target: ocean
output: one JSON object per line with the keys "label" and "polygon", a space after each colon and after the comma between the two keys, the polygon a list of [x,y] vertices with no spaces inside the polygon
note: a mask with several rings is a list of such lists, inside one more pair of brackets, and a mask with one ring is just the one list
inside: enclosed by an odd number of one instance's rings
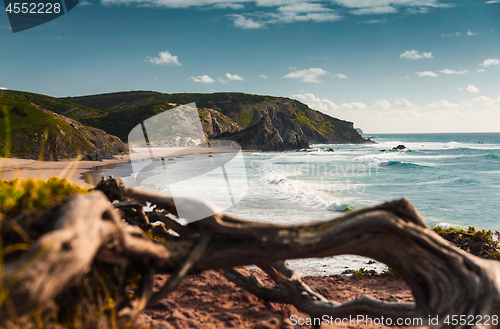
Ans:
{"label": "ocean", "polygon": [[[367,135],[377,144],[351,145],[312,145],[309,151],[268,152],[244,153],[248,189],[245,197],[234,206],[226,210],[243,218],[256,221],[287,224],[323,220],[341,215],[344,210],[361,208],[404,197],[412,202],[426,222],[431,226],[455,227],[500,230],[500,133],[455,133],[451,134],[377,134]],[[307,275],[321,275],[338,274],[348,269],[364,268],[385,271],[385,265],[362,257],[347,255],[333,257],[290,261],[291,265]],[[149,179],[137,184],[132,176],[125,177],[125,184],[159,193],[168,194],[167,190],[154,182],[162,181],[156,178],[166,173],[157,172]],[[124,164],[117,168],[105,170],[104,175],[113,174],[118,171],[123,174]],[[405,150],[393,150],[397,145],[405,145]]]}

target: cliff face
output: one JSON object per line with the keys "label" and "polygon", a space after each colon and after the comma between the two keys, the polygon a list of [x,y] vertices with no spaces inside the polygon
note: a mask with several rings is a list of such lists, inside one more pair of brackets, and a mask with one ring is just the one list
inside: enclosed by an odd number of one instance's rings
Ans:
{"label": "cliff face", "polygon": [[[255,104],[246,104],[238,100],[237,93],[234,98],[222,101],[216,100],[206,102],[215,109],[223,113],[247,128],[239,133],[222,135],[226,139],[234,139],[245,148],[260,150],[278,151],[295,149],[308,148],[310,144],[359,144],[372,142],[361,137],[353,127],[353,123],[337,119],[311,109],[306,105],[296,100],[284,98],[270,98]],[[259,126],[250,130],[253,126]]]}
{"label": "cliff face", "polygon": [[[128,152],[128,148],[118,137],[109,135],[102,130],[85,126],[76,121],[40,107],[36,104],[17,99],[0,96],[0,105],[2,109],[0,116],[1,125],[0,130],[0,147],[1,155],[5,156],[10,148],[10,156],[28,159],[56,160],[73,159],[80,155],[83,160],[102,160],[124,152]],[[7,121],[10,132],[10,139],[6,138],[8,134],[5,125]]]}
{"label": "cliff face", "polygon": [[[87,160],[100,161],[103,159],[109,159],[118,154],[128,153],[128,147],[116,136],[109,135],[103,130],[85,126],[77,121],[71,119],[55,113],[48,111],[47,112],[67,123],[71,128],[69,134],[65,133],[68,138],[63,138],[63,136],[56,136],[53,146],[53,153],[54,159],[62,159],[75,158],[79,153],[82,157],[82,160]],[[84,153],[79,149],[75,149],[76,144],[84,145]]]}
{"label": "cliff face", "polygon": [[219,138],[233,140],[239,143],[243,149],[251,150],[272,151],[282,151],[300,148],[306,148],[309,146],[305,137],[305,136],[299,127],[294,127],[298,130],[287,128],[284,139],[268,116],[263,116],[258,123],[236,133],[228,133],[220,135]]}
{"label": "cliff face", "polygon": [[239,125],[229,118],[223,114],[219,112],[212,109],[203,109],[199,110],[202,126],[204,131],[208,138],[213,138],[224,133],[231,133],[238,132],[244,129],[239,126]]}

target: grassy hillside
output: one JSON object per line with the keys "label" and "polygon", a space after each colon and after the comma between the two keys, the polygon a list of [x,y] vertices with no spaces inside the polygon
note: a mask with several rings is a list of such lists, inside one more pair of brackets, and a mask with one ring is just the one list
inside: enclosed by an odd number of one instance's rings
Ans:
{"label": "grassy hillside", "polygon": [[8,90],[0,90],[0,96],[4,96],[12,99],[16,99],[25,103],[32,103],[37,105],[42,108],[48,109],[54,112],[74,119],[96,117],[104,115],[105,111],[98,110],[90,107],[72,102],[62,98],[57,98],[44,95],[18,91]]}
{"label": "grassy hillside", "polygon": [[264,101],[271,96],[265,96],[253,95],[242,93],[215,93],[211,94],[191,93],[168,94],[146,91],[133,91],[129,92],[121,92],[115,93],[64,98],[65,100],[84,105],[85,106],[105,111],[114,110],[118,110],[141,105],[147,105],[153,103],[164,102],[168,103],[185,104],[195,102],[199,108],[209,108],[215,103],[225,103],[228,110],[235,110],[239,108],[237,104],[256,104]]}
{"label": "grassy hillside", "polygon": [[150,103],[152,104],[140,105],[123,109],[109,110],[106,114],[96,117],[79,118],[79,121],[86,125],[101,129],[112,135],[117,136],[123,141],[127,142],[129,132],[137,125],[141,122],[149,118],[166,110],[173,108],[174,107],[166,103]]}
{"label": "grassy hillside", "polygon": [[[71,134],[71,126],[67,123],[50,114],[40,110],[38,107],[19,98],[13,98],[4,96],[0,98],[0,116],[1,120],[0,129],[0,148],[3,152],[2,156],[8,156],[9,148],[10,143],[10,154],[24,158],[30,158],[35,154],[39,154],[41,144],[44,143],[51,145],[51,141],[57,137],[55,136],[60,136],[71,142],[71,146],[76,149],[89,150],[89,146],[76,134]],[[54,150],[49,150],[52,155]],[[63,133],[68,132],[69,134]]]}
{"label": "grassy hillside", "polygon": [[[108,136],[103,132],[90,127],[86,127],[75,121],[53,113],[33,103],[31,99],[3,94],[0,98],[0,156],[9,156],[32,159],[40,158],[45,160],[56,159],[73,158],[78,155],[96,157],[108,156],[115,153],[115,149],[125,150],[125,146],[115,138]],[[51,100],[48,96],[44,104],[50,104]],[[56,105],[60,104],[54,101]]]}

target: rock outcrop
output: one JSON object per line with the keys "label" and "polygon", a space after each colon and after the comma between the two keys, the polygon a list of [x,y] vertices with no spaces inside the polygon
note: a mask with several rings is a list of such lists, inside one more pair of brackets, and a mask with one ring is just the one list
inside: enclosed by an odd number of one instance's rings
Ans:
{"label": "rock outcrop", "polygon": [[231,133],[238,132],[244,130],[238,124],[223,114],[218,111],[211,109],[201,109],[200,112],[200,116],[203,129],[209,139],[225,133]]}
{"label": "rock outcrop", "polygon": [[268,116],[263,116],[257,124],[239,132],[231,134],[222,134],[219,138],[237,141],[243,149],[251,150],[272,151],[282,151],[300,148],[304,148],[308,147],[307,139],[299,126],[293,127],[296,129],[287,129],[284,135],[285,140],[274,125],[272,121]]}
{"label": "rock outcrop", "polygon": [[[247,129],[261,122],[262,118],[268,118],[271,126],[275,128],[279,136],[283,141],[275,151],[306,148],[311,144],[345,144],[350,143],[357,144],[373,142],[363,138],[354,128],[352,122],[337,119],[311,109],[306,105],[296,100],[278,97],[254,96],[259,102],[249,104],[239,99],[240,94],[227,94],[227,98],[223,100],[216,98],[206,100],[203,104],[221,112],[234,121],[238,122],[242,127]],[[265,143],[255,149],[266,149],[276,141]],[[240,141],[243,134],[234,134]],[[256,145],[252,143],[243,143],[249,145]],[[225,138],[232,138],[226,134]]]}

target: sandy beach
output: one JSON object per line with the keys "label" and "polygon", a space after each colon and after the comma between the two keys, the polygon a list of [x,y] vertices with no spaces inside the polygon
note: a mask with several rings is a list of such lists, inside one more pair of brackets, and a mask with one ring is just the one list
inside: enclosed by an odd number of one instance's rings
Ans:
{"label": "sandy beach", "polygon": [[100,161],[78,161],[74,160],[54,161],[40,161],[24,159],[0,158],[0,180],[9,180],[17,178],[24,179],[32,178],[46,180],[54,176],[67,179],[72,183],[85,188],[90,188],[94,186],[86,182],[81,178],[83,173],[97,167],[123,163],[129,161],[129,155],[119,155],[112,159]]}
{"label": "sandy beach", "polygon": [[[100,161],[65,160],[61,161],[40,161],[28,159],[6,158],[0,158],[0,180],[9,180],[17,178],[24,179],[32,178],[46,180],[54,176],[68,179],[68,181],[81,187],[88,188],[94,187],[91,183],[99,179],[102,169],[109,169],[114,165],[128,162],[132,160],[150,159],[150,149],[144,148],[134,148],[132,155],[118,155],[111,159]],[[150,148],[154,153],[154,159],[174,157],[185,157],[190,155],[215,154],[221,153],[230,154],[234,154],[240,150],[231,147],[218,146],[213,148],[201,147],[195,147],[183,148],[179,147],[161,148]],[[241,150],[243,152],[259,152],[255,150]],[[82,177],[84,173],[86,177]]]}

